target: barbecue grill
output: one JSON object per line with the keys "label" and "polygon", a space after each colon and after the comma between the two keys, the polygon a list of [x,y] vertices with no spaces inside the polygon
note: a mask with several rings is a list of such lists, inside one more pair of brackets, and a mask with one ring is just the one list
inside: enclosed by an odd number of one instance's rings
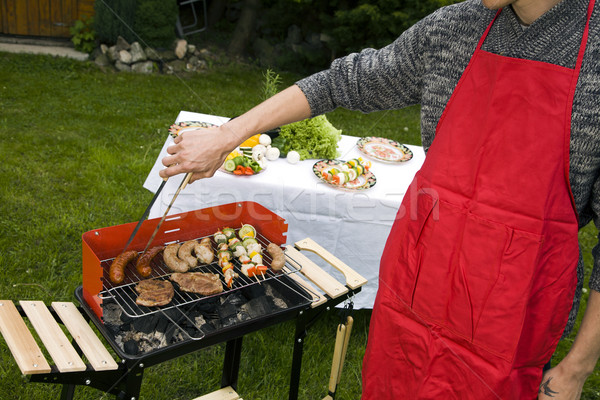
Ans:
{"label": "barbecue grill", "polygon": [[[286,262],[282,270],[276,273],[270,269],[263,276],[245,277],[238,262],[233,265],[238,275],[231,287],[218,294],[207,296],[184,292],[176,288],[172,302],[162,307],[144,307],[136,304],[135,285],[143,279],[167,279],[171,273],[159,255],[152,262],[152,276],[141,278],[130,264],[126,269],[125,280],[119,285],[112,284],[108,278],[108,269],[133,230],[135,223],[91,230],[82,235],[83,284],[74,291],[79,307],[71,303],[53,303],[48,307],[40,302],[21,302],[16,308],[11,301],[0,300],[0,328],[20,368],[30,381],[63,385],[61,399],[73,399],[76,385],[88,385],[122,399],[138,399],[145,369],[160,363],[218,343],[226,343],[220,391],[214,394],[227,392],[228,398],[237,390],[237,385],[243,337],[247,334],[284,321],[295,320],[296,325],[289,391],[289,399],[298,399],[304,335],[324,311],[352,298],[366,282],[364,278],[309,238],[284,247]],[[243,224],[252,224],[257,230],[257,239],[264,249],[268,243],[284,245],[287,225],[283,219],[256,202],[240,202],[168,216],[153,242],[153,246],[209,237],[224,227],[240,228]],[[158,219],[145,220],[129,248],[141,251],[158,223]],[[300,251],[312,251],[343,273],[346,282],[341,283],[318,266]],[[22,320],[25,315],[31,322],[55,363],[50,367]],[[120,359],[116,363],[87,322],[91,321]],[[194,271],[222,274],[219,266],[215,263],[197,267]],[[74,340],[73,347],[60,328],[59,323],[65,325]],[[268,266],[272,260],[265,252],[264,264]],[[88,359],[87,365],[81,359],[82,353]]]}

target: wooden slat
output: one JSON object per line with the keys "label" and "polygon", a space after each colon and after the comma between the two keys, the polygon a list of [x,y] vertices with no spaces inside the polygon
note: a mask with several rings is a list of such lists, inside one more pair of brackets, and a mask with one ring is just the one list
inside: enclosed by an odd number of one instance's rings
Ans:
{"label": "wooden slat", "polygon": [[333,277],[326,272],[311,260],[297,250],[292,245],[287,245],[285,251],[290,258],[300,264],[302,274],[304,275],[314,283],[328,295],[332,298],[336,298],[348,292],[348,288],[339,282]]}
{"label": "wooden slat", "polygon": [[39,15],[40,21],[40,35],[45,36],[52,36],[52,21],[50,11],[50,0],[38,0]]}
{"label": "wooden slat", "polygon": [[15,13],[16,11],[16,0],[3,0],[6,14],[5,18],[6,22],[5,30],[6,28],[6,33],[11,34],[16,34],[17,26],[17,22]]}
{"label": "wooden slat", "polygon": [[36,0],[24,0],[27,4],[27,31],[29,35],[38,36],[40,35],[40,23],[38,1]]}
{"label": "wooden slat", "polygon": [[49,365],[32,335],[12,301],[8,300],[0,300],[0,330],[16,362],[23,374],[49,373],[51,369]]}
{"label": "wooden slat", "polygon": [[111,370],[116,370],[118,366],[100,340],[94,332],[73,303],[69,302],[53,302],[51,305],[69,331],[71,335],[76,341],[91,365],[96,371]]}
{"label": "wooden slat", "polygon": [[28,27],[27,4],[21,0],[17,0],[15,6],[16,30],[15,34],[22,35],[27,35]]}
{"label": "wooden slat", "polygon": [[82,371],[87,368],[46,306],[40,301],[19,301],[22,307],[30,321],[55,363],[60,372],[65,372]]}
{"label": "wooden slat", "polygon": [[243,400],[239,396],[231,386],[226,387],[221,389],[203,396],[196,398],[192,400]]}
{"label": "wooden slat", "polygon": [[343,274],[346,279],[346,285],[353,289],[360,287],[366,284],[367,280],[324,248],[311,239],[307,238],[297,242],[294,245],[299,249],[313,252],[318,255]]}

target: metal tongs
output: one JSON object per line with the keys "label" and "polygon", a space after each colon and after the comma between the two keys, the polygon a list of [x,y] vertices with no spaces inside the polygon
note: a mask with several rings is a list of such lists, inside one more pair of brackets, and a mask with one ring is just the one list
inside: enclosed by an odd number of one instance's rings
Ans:
{"label": "metal tongs", "polygon": [[[183,190],[188,183],[193,173],[187,173],[179,186],[166,210],[151,236],[142,253],[146,252],[155,237],[166,217],[179,193]],[[148,216],[151,209],[154,203],[163,189],[168,179],[169,178],[164,178],[162,182],[137,224],[129,238],[127,243],[124,248],[123,252],[127,250],[133,239],[136,235],[144,221]],[[186,130],[197,129],[199,126],[186,126],[184,122],[179,124],[174,124],[169,128],[170,135],[174,138]]]}

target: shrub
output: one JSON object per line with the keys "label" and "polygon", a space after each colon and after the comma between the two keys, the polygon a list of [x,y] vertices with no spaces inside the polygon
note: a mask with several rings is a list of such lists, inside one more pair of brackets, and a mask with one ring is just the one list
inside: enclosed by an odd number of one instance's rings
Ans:
{"label": "shrub", "polygon": [[136,31],[140,37],[140,41],[149,46],[154,47],[169,47],[176,38],[175,29],[178,12],[177,0],[137,0],[135,27]]}
{"label": "shrub", "polygon": [[93,17],[89,18],[87,16],[83,16],[81,20],[76,20],[73,25],[70,29],[70,34],[72,35],[71,40],[76,50],[86,53],[91,53],[94,49],[96,45],[95,40],[96,36],[95,32],[93,28]]}
{"label": "shrub", "polygon": [[136,1],[132,0],[104,0],[95,2],[94,6],[95,12],[94,26],[98,40],[102,43],[111,45],[116,43],[118,36],[121,36],[130,43],[137,40],[133,30],[135,21]]}

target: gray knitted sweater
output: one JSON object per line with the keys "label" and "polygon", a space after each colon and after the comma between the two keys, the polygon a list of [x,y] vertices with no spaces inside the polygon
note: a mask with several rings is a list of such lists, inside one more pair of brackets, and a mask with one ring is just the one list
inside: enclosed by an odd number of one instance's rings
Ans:
{"label": "gray knitted sweater", "polygon": [[[406,31],[391,44],[379,50],[369,49],[335,60],[329,69],[315,74],[296,83],[307,97],[313,116],[331,111],[338,107],[367,112],[400,108],[415,104],[421,104],[421,133],[423,146],[427,151],[434,138],[436,125],[479,40],[495,13],[482,5],[480,0],[468,0],[461,3],[439,9]],[[586,226],[593,218],[596,226],[600,226],[600,6],[597,3],[590,21],[589,38],[575,95],[573,107],[570,149],[570,183],[579,216],[580,227]],[[541,61],[574,68],[585,22],[588,0],[564,0],[524,30],[511,7],[505,8],[498,17],[483,45],[486,51],[511,57]],[[578,266],[578,285],[573,307],[565,333],[569,333],[573,326],[579,305],[584,274],[583,263],[580,255]],[[600,291],[600,245],[593,249],[594,266],[589,285],[592,290]]]}

